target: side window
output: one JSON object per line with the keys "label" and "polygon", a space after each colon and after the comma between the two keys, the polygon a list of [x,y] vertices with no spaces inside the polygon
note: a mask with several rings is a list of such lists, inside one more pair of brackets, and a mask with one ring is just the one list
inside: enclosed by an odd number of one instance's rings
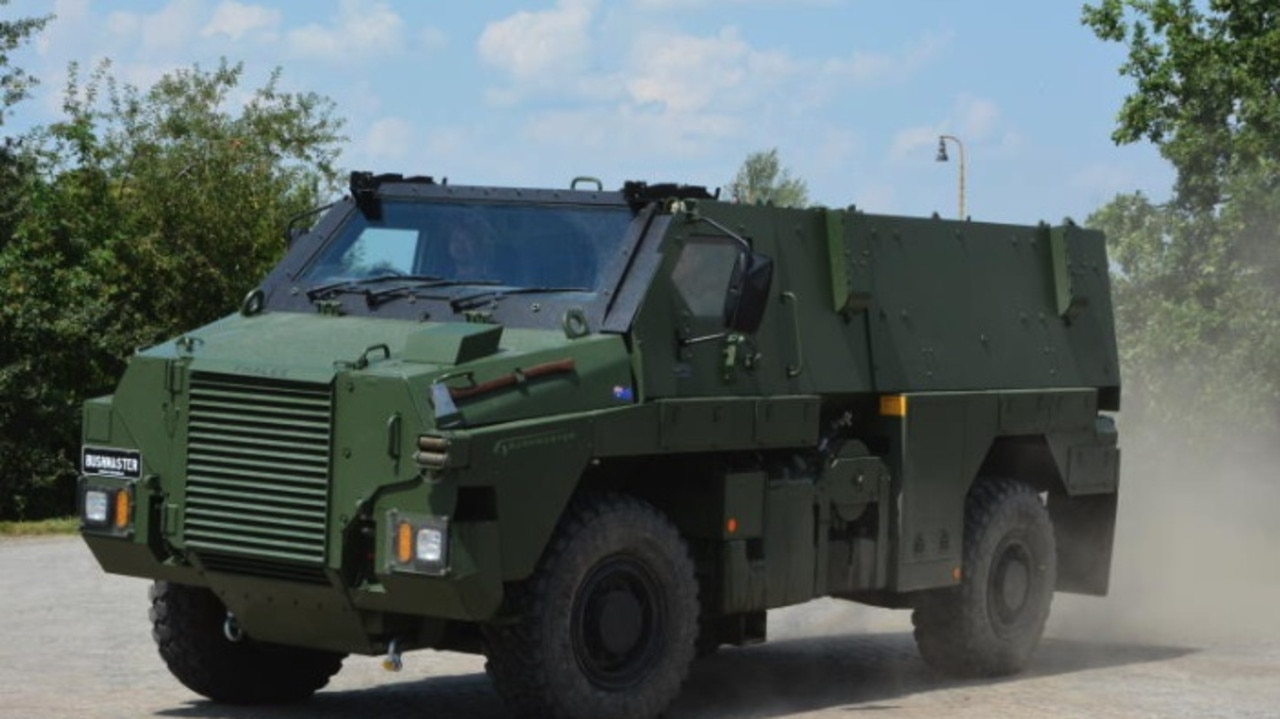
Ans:
{"label": "side window", "polygon": [[359,278],[390,274],[414,274],[414,260],[418,245],[418,234],[417,230],[382,228],[365,228],[360,235],[341,256],[338,261],[339,267],[335,274],[340,277]]}
{"label": "side window", "polygon": [[684,302],[695,316],[719,318],[722,313],[731,274],[739,249],[738,245],[730,239],[721,237],[695,237],[688,241],[681,250],[672,274],[673,283]]}

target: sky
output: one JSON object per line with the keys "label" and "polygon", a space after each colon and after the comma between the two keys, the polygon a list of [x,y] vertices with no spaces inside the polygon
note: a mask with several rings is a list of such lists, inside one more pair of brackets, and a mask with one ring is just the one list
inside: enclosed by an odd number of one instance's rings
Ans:
{"label": "sky", "polygon": [[343,168],[447,177],[454,184],[566,188],[574,176],[598,176],[609,189],[631,180],[726,186],[748,153],[775,148],[792,174],[807,181],[812,203],[901,215],[958,214],[958,148],[949,145],[950,163],[935,161],[940,134],[954,135],[965,145],[967,214],[976,220],[1024,223],[1085,218],[1118,193],[1142,191],[1159,201],[1168,197],[1173,173],[1150,144],[1117,147],[1110,138],[1116,114],[1132,86],[1118,74],[1125,48],[1100,42],[1079,21],[1082,0],[897,0],[538,0],[521,3],[485,0],[14,0],[0,10],[8,18],[54,13],[57,18],[11,60],[42,80],[35,97],[16,107],[0,132],[11,134],[58,119],[68,62],[87,67],[109,57],[116,77],[144,88],[167,72],[195,64],[212,69],[223,58],[245,64],[245,88],[257,88],[279,67],[283,89],[328,95],[346,122]]}

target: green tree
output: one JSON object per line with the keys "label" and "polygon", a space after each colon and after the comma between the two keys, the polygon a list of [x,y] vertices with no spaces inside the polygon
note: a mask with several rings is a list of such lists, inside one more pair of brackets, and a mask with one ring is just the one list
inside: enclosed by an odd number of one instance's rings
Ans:
{"label": "green tree", "polygon": [[315,206],[336,188],[340,121],[334,118],[332,102],[316,95],[280,92],[277,74],[240,104],[242,66],[223,63],[214,70],[188,69],[169,74],[145,91],[115,81],[105,63],[84,82],[73,65],[64,98],[64,119],[25,136],[20,159],[34,170],[24,175],[11,240],[0,248],[0,288],[7,300],[0,308],[0,424],[0,518],[69,512],[81,403],[85,398],[109,391],[132,350],[210,321],[232,310],[284,250],[280,231],[291,216]]}
{"label": "green tree", "polygon": [[1264,430],[1275,423],[1276,399],[1280,393],[1280,309],[1274,286],[1262,280],[1265,267],[1234,259],[1237,228],[1219,218],[1190,212],[1173,205],[1156,205],[1141,193],[1120,196],[1090,216],[1088,224],[1107,233],[1114,270],[1112,276],[1116,321],[1126,392],[1125,407],[1128,418],[1194,426],[1201,435],[1219,419],[1218,429],[1230,433],[1229,427],[1251,426]]}
{"label": "green tree", "polygon": [[729,185],[730,194],[735,201],[752,204],[771,204],[782,207],[805,207],[808,203],[808,192],[806,183],[801,179],[792,177],[789,171],[781,165],[777,148],[749,154]]}
{"label": "green tree", "polygon": [[[11,107],[27,97],[36,80],[27,73],[11,64],[9,55],[50,22],[50,15],[38,18],[0,19],[0,127],[2,127]],[[20,161],[17,152],[17,142],[12,138],[4,137],[0,144],[0,246],[12,235],[12,209],[21,199],[14,190],[21,185],[22,174],[30,171],[30,165]],[[9,0],[0,0],[0,10],[5,7]]]}
{"label": "green tree", "polygon": [[1127,44],[1129,55],[1119,72],[1135,81],[1135,91],[1124,101],[1113,138],[1120,144],[1146,139],[1154,143],[1177,170],[1178,203],[1200,210],[1211,209],[1232,193],[1232,178],[1247,177],[1276,187],[1280,137],[1280,4],[1251,0],[1104,0],[1084,7],[1083,20],[1102,40]]}
{"label": "green tree", "polygon": [[[21,69],[10,65],[9,55],[43,27],[51,20],[51,15],[35,18],[21,18],[14,20],[0,19],[0,125],[2,125],[10,107],[28,96],[30,90],[35,83],[35,79]],[[0,0],[0,10],[8,5],[10,0]]]}
{"label": "green tree", "polygon": [[1103,40],[1127,44],[1129,56],[1119,71],[1134,80],[1134,88],[1121,107],[1113,137],[1118,143],[1152,141],[1177,171],[1173,201],[1159,206],[1141,195],[1122,195],[1090,217],[1090,223],[1108,233],[1112,249],[1118,325],[1131,409],[1136,405],[1164,420],[1179,417],[1203,424],[1216,408],[1229,408],[1236,420],[1247,416],[1257,426],[1274,426],[1280,401],[1280,182],[1280,5],[1242,0],[1103,0],[1084,8],[1083,21]]}

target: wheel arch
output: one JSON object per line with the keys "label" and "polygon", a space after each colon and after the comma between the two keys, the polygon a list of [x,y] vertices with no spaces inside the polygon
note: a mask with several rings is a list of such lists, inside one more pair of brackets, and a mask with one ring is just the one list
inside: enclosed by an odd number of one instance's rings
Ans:
{"label": "wheel arch", "polygon": [[993,438],[977,474],[971,480],[971,485],[982,477],[1004,477],[1030,485],[1038,492],[1052,494],[1065,494],[1067,490],[1063,474],[1044,435],[1015,435],[1011,436],[997,436]]}
{"label": "wheel arch", "polygon": [[[1029,485],[1044,496],[1054,529],[1058,571],[1056,586],[1057,591],[1103,596],[1108,592],[1117,504],[1114,462],[1108,459],[1115,449],[1106,445],[1085,447],[1083,456],[1071,445],[1072,439],[1050,435],[996,436],[983,462],[978,477],[1007,477]],[[1102,457],[1102,466],[1071,467],[1072,452],[1078,452],[1075,456]],[[1093,486],[1104,491],[1088,492]]]}

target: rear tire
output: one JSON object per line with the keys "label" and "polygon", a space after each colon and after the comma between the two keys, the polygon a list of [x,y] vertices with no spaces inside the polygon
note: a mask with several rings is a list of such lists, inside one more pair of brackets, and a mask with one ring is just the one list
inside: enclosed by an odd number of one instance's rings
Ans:
{"label": "rear tire", "polygon": [[517,712],[528,717],[571,719],[647,719],[659,715],[678,693],[693,659],[699,612],[694,568],[685,544],[673,524],[652,506],[628,496],[606,495],[578,499],[566,515],[533,576],[510,592],[508,600],[516,621],[484,627],[486,667],[500,695]]}
{"label": "rear tire", "polygon": [[1052,522],[1037,493],[1031,487],[1011,480],[986,479],[975,484],[967,499],[962,583],[959,587],[928,592],[919,598],[912,618],[919,652],[930,666],[949,675],[964,677],[993,677],[1016,673],[1026,667],[1044,631],[1056,582],[1056,554]]}
{"label": "rear tire", "polygon": [[222,633],[227,611],[215,595],[206,588],[156,581],[151,590],[153,637],[161,655],[172,674],[189,689],[214,701],[235,704],[256,704],[300,701],[309,697],[325,685],[340,668],[345,654],[259,643],[247,637],[238,642],[229,641]]}

